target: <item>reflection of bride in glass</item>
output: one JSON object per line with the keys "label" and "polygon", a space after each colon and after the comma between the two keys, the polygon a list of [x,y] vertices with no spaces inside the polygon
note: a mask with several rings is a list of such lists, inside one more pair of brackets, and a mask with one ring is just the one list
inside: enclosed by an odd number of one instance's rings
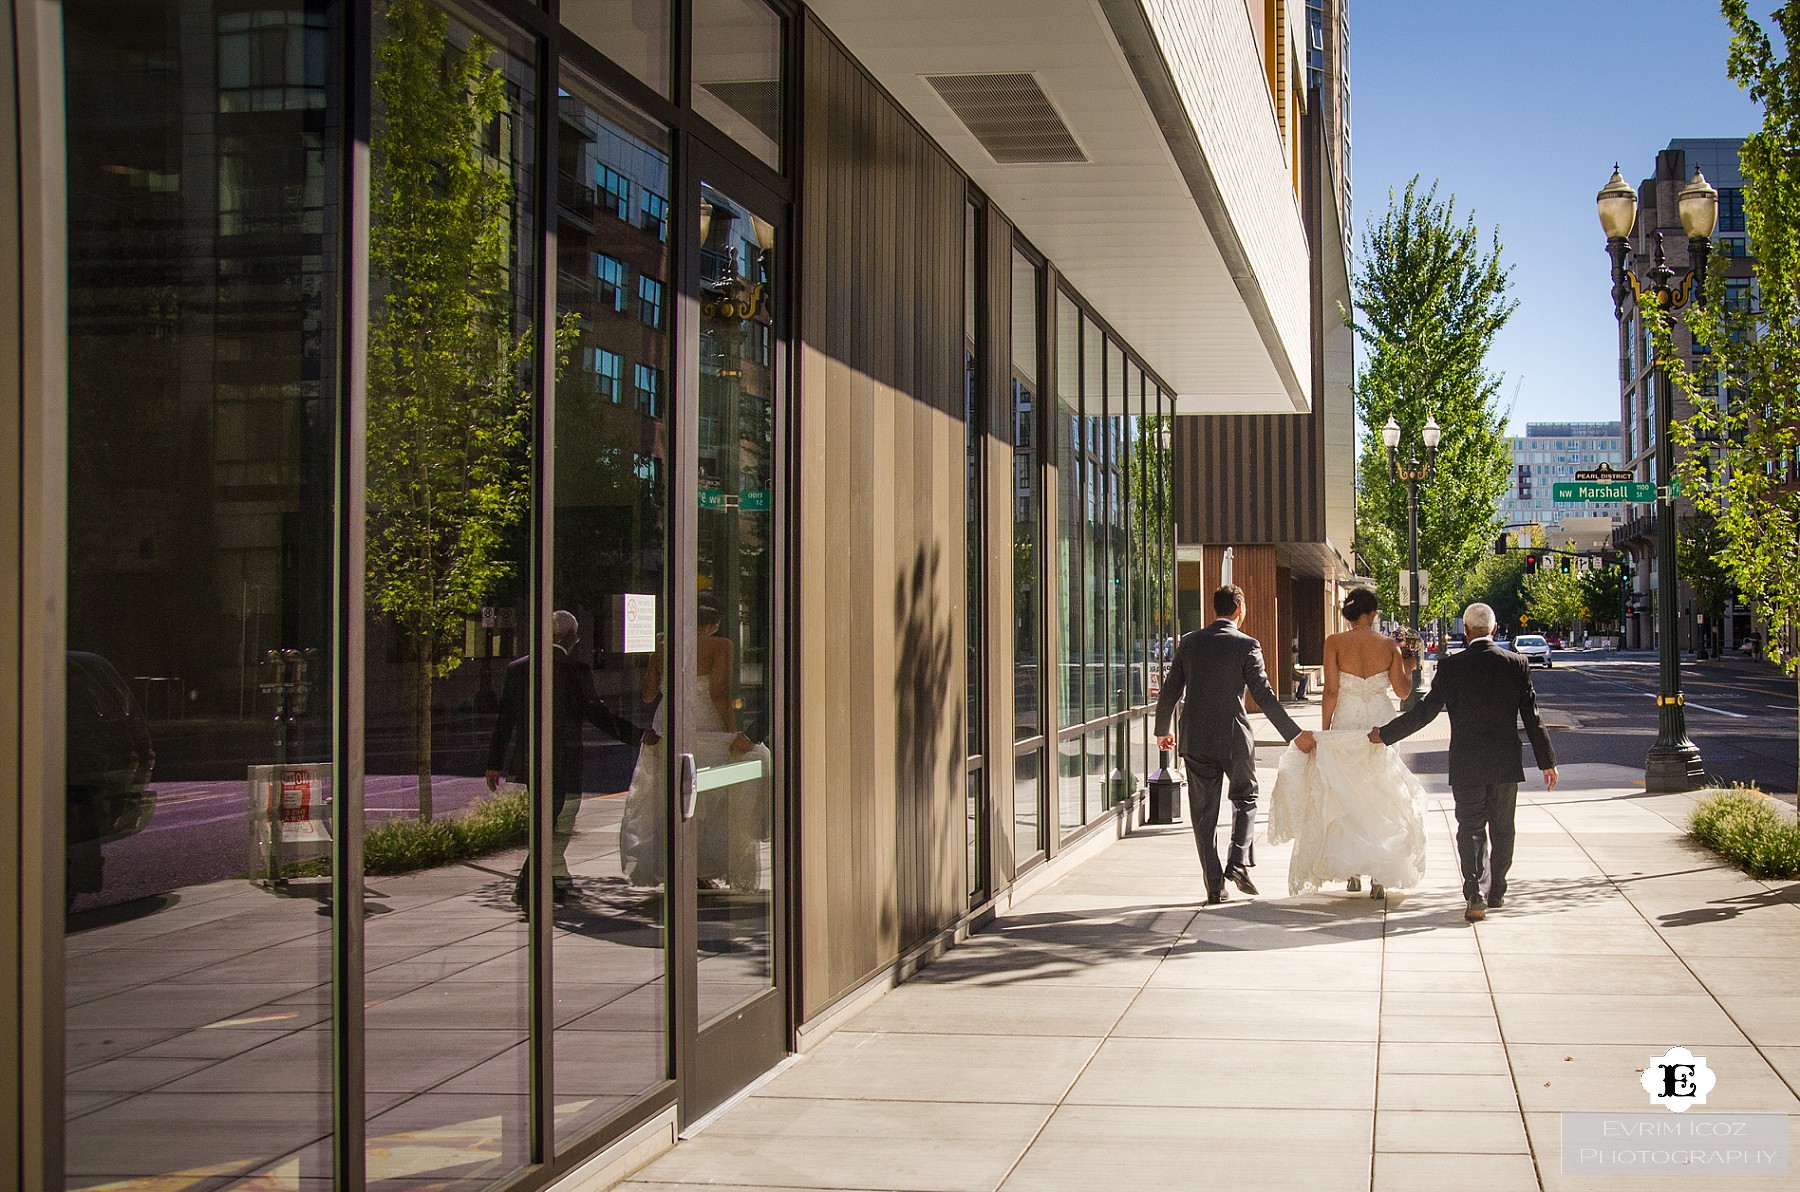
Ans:
{"label": "reflection of bride in glass", "polygon": [[[752,741],[737,725],[733,678],[735,672],[732,642],[719,633],[723,619],[718,605],[703,598],[696,605],[697,626],[694,725],[690,735],[697,772],[740,763],[757,763],[757,776],[699,793],[695,815],[699,838],[698,877],[703,886],[727,885],[736,890],[755,890],[761,886],[760,844],[770,838],[771,754],[766,746]],[[667,705],[663,689],[662,656],[659,652],[651,657],[642,692],[644,702],[657,704],[651,731],[645,737],[627,796],[621,828],[621,867],[634,886],[661,885],[665,855],[661,829],[666,817],[665,751],[661,738],[666,735]]]}

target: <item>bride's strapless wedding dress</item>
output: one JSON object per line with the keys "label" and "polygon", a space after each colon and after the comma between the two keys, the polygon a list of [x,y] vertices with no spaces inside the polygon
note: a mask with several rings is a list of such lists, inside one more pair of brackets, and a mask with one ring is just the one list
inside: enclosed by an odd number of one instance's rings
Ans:
{"label": "bride's strapless wedding dress", "polygon": [[[702,880],[726,882],[734,890],[753,891],[766,887],[759,845],[769,841],[772,809],[772,755],[766,745],[758,744],[738,755],[730,752],[737,733],[725,728],[712,698],[709,676],[696,676],[693,707],[698,720],[691,735],[696,765],[700,771],[742,762],[759,762],[759,775],[731,785],[707,790],[698,795],[696,815],[699,836],[698,875]],[[633,886],[659,886],[663,880],[664,843],[662,836],[667,816],[667,786],[664,757],[665,742],[643,743],[626,798],[620,826],[620,858],[622,870]],[[666,735],[666,701],[658,705],[651,730],[658,739]]]}
{"label": "bride's strapless wedding dress", "polygon": [[1289,889],[1294,895],[1319,888],[1323,883],[1363,875],[1388,888],[1415,887],[1425,874],[1425,790],[1392,749],[1368,741],[1368,729],[1387,723],[1396,713],[1385,673],[1364,677],[1342,672],[1332,729],[1316,733],[1317,747],[1310,755],[1290,746],[1281,758],[1270,802],[1267,838],[1272,845],[1293,841],[1289,867]]}

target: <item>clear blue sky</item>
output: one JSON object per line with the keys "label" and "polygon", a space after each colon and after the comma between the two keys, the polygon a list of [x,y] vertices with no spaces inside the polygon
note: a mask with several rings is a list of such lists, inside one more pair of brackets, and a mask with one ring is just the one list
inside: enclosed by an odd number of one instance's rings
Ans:
{"label": "clear blue sky", "polygon": [[[1435,178],[1484,229],[1498,228],[1519,306],[1490,353],[1490,368],[1505,373],[1501,404],[1511,408],[1515,434],[1529,421],[1619,418],[1616,332],[1610,297],[1609,267],[1593,201],[1617,160],[1632,185],[1653,173],[1655,153],[1675,137],[1743,136],[1761,124],[1756,106],[1725,76],[1726,28],[1712,0],[1350,0],[1352,151],[1356,237],[1415,173],[1426,183]],[[1774,0],[1752,0],[1751,11],[1761,16]]]}

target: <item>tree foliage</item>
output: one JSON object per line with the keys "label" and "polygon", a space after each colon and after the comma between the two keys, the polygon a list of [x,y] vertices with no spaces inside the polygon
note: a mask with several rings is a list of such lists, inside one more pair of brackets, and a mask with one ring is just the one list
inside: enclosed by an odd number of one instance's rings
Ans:
{"label": "tree foliage", "polygon": [[1534,628],[1571,628],[1581,617],[1581,610],[1584,605],[1582,579],[1578,573],[1562,568],[1560,556],[1545,557],[1537,572],[1525,576],[1522,592],[1525,615]]}
{"label": "tree foliage", "polygon": [[368,600],[397,626],[413,661],[420,816],[431,818],[431,703],[433,682],[460,666],[465,623],[515,571],[508,535],[529,509],[530,334],[513,326],[513,198],[504,77],[490,62],[493,47],[476,37],[460,48],[451,42],[446,14],[426,0],[390,0],[373,80],[380,118],[371,142],[371,316],[368,371]]}
{"label": "tree foliage", "polygon": [[1526,551],[1516,549],[1500,554],[1490,554],[1481,558],[1462,587],[1462,604],[1484,602],[1494,609],[1498,625],[1510,632],[1517,630],[1526,611],[1524,589]]}
{"label": "tree foliage", "polygon": [[1617,632],[1619,628],[1620,611],[1625,591],[1625,573],[1622,567],[1615,565],[1590,569],[1582,573],[1582,604],[1588,611],[1585,618],[1593,629],[1603,632]]}
{"label": "tree foliage", "polygon": [[[1763,126],[1745,139],[1740,151],[1744,211],[1755,280],[1756,309],[1729,309],[1724,299],[1723,269],[1711,271],[1705,307],[1690,305],[1685,312],[1706,373],[1675,364],[1670,371],[1693,405],[1693,416],[1677,427],[1677,441],[1685,447],[1680,466],[1682,482],[1700,510],[1716,520],[1718,566],[1734,586],[1757,607],[1771,628],[1770,642],[1789,671],[1800,674],[1792,629],[1800,619],[1800,272],[1800,64],[1791,55],[1800,38],[1800,3],[1784,3],[1771,14],[1780,48],[1742,0],[1721,0],[1721,11],[1733,35],[1726,70],[1763,110]],[[1667,316],[1652,307],[1645,317],[1664,359],[1677,362]],[[1778,631],[1790,629],[1784,646]]]}
{"label": "tree foliage", "polygon": [[1397,571],[1407,565],[1406,482],[1391,478],[1380,430],[1392,415],[1403,429],[1402,455],[1421,451],[1418,436],[1430,415],[1444,429],[1434,478],[1420,485],[1419,563],[1436,577],[1424,615],[1454,614],[1469,592],[1461,578],[1473,575],[1496,530],[1495,508],[1507,482],[1510,463],[1498,395],[1501,376],[1486,370],[1487,351],[1514,309],[1498,236],[1485,239],[1471,218],[1458,221],[1454,199],[1439,201],[1435,184],[1420,194],[1416,177],[1365,232],[1356,283],[1355,312],[1346,316],[1368,353],[1354,387],[1362,431],[1355,549],[1379,584],[1384,608],[1399,609]]}
{"label": "tree foliage", "polygon": [[1677,563],[1679,580],[1692,590],[1695,610],[1706,615],[1708,628],[1717,628],[1723,616],[1725,605],[1736,595],[1736,586],[1724,562],[1730,548],[1715,516],[1705,512],[1698,512],[1680,520],[1677,541]]}

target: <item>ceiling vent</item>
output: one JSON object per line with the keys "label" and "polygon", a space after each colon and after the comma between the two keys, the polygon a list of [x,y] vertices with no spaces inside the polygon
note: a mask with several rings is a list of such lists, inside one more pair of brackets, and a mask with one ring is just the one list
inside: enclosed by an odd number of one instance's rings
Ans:
{"label": "ceiling vent", "polygon": [[1085,163],[1088,159],[1033,75],[1027,73],[923,76],[997,164]]}

